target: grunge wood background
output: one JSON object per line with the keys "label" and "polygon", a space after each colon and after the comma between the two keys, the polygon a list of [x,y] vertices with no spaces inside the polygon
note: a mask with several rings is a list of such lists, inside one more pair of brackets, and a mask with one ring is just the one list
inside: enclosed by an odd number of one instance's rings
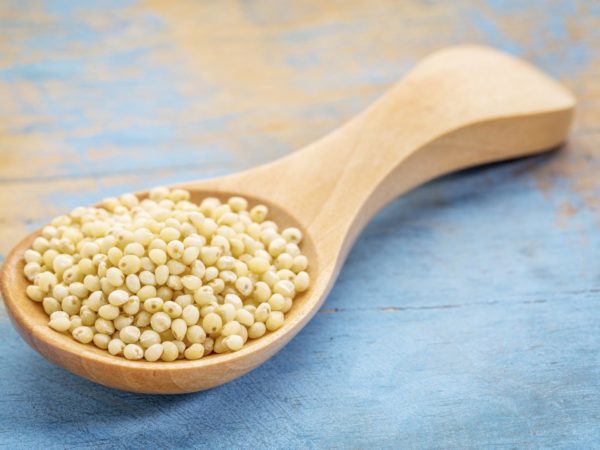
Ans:
{"label": "grunge wood background", "polygon": [[85,381],[44,361],[17,336],[0,306],[0,447],[9,448],[479,448],[593,448],[600,440],[600,3],[592,1],[308,1],[28,1],[6,0],[0,6],[0,262],[17,240],[59,213],[125,191],[232,172],[274,159],[313,141],[366,106],[424,55],[447,44],[471,42],[485,43],[527,58],[569,86],[580,99],[574,130],[565,148],[547,155],[468,171],[433,182],[388,206],[362,233],[323,309],[290,345],[259,369],[229,384],[207,392],[177,397],[143,396],[114,391]]}

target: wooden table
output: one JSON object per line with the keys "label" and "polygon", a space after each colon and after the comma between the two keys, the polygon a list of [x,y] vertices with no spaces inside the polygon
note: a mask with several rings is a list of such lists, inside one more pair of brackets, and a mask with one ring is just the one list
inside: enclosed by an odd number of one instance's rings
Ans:
{"label": "wooden table", "polygon": [[428,52],[451,43],[482,42],[528,58],[572,88],[581,101],[574,130],[566,148],[549,155],[473,170],[439,180],[389,205],[362,233],[323,309],[296,339],[265,365],[241,379],[208,392],[174,397],[132,395],[92,384],[44,361],[18,337],[0,309],[0,448],[156,448],[179,447],[236,448],[590,448],[600,445],[600,8],[599,2],[519,1],[460,2],[400,1],[276,2],[60,1],[42,2],[8,0],[0,5],[0,261],[18,239],[63,211],[125,191],[232,172],[279,157],[314,140],[367,105]]}

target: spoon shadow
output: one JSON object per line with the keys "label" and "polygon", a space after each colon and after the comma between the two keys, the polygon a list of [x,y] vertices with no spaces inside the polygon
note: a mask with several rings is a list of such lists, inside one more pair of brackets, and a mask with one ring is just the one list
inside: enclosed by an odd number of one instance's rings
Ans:
{"label": "spoon shadow", "polygon": [[[224,429],[243,431],[248,428],[247,418],[253,425],[269,423],[277,416],[285,416],[300,403],[306,384],[310,384],[314,396],[323,396],[328,402],[326,388],[317,381],[325,377],[336,377],[341,363],[349,366],[351,378],[354,356],[349,353],[335,356],[335,343],[323,346],[347,332],[342,325],[330,329],[330,325],[345,319],[327,314],[332,311],[343,311],[347,306],[347,299],[363,281],[361,277],[376,277],[369,262],[387,258],[390,237],[408,246],[407,232],[424,232],[436,222],[443,222],[443,216],[460,202],[486,203],[499,194],[500,190],[517,189],[530,180],[532,172],[546,164],[552,156],[544,154],[511,162],[498,163],[448,176],[428,184],[393,202],[381,211],[361,234],[349,256],[337,283],[320,312],[284,349],[256,370],[232,382],[208,391],[175,396],[136,394],[105,387],[74,375],[42,359],[21,341],[5,319],[4,328],[9,330],[2,360],[8,361],[4,379],[0,384],[8,400],[5,413],[18,415],[10,419],[30,433],[39,433],[52,439],[76,439],[80,446],[84,435],[90,444],[114,443],[112,434],[118,434],[122,443],[135,436],[137,446],[183,446],[193,441],[218,442],[224,446],[234,442],[234,437],[228,436]],[[387,371],[383,353],[372,352],[371,361],[374,372]],[[390,291],[381,301],[393,300],[393,306],[403,308],[403,296]],[[395,259],[399,268],[411,266],[410,258],[399,253]],[[375,339],[364,341],[360,353],[371,352],[368,348],[382,344]],[[396,338],[401,339],[402,327],[396,327]],[[249,436],[248,445],[262,443]],[[506,183],[506,178],[516,178],[516,183]],[[276,441],[279,437],[274,433],[270,437]],[[397,376],[410,377],[409,373]],[[375,238],[379,245],[372,245]]]}

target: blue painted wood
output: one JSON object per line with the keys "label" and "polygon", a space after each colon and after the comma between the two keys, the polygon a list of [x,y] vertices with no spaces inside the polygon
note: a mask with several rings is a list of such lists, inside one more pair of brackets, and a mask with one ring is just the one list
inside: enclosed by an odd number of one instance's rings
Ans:
{"label": "blue painted wood", "polygon": [[[11,38],[0,45],[0,111],[6,125],[0,125],[0,200],[5,214],[0,215],[0,259],[18,237],[48,220],[53,214],[124,191],[219,174],[271,159],[315,138],[362,107],[409,67],[415,59],[439,45],[468,39],[487,43],[527,56],[576,89],[582,104],[569,148],[553,154],[471,170],[436,181],[388,205],[362,233],[324,307],[299,336],[269,362],[241,379],[207,392],[175,397],[136,395],[107,389],[65,372],[42,359],[19,338],[0,309],[0,448],[596,448],[600,446],[600,323],[597,319],[600,292],[598,204],[600,157],[598,74],[600,69],[600,11],[594,2],[467,2],[460,6],[416,2],[348,3],[334,8],[301,1],[283,10],[274,3],[224,3],[221,9],[185,3],[187,10],[179,14],[163,4],[52,1],[38,9],[13,1],[0,5],[0,30]],[[223,60],[236,67],[229,45],[259,59],[266,48],[265,71],[251,81],[265,84],[236,87],[237,79],[211,73]],[[206,27],[210,42],[223,52],[215,60],[173,35],[173,23],[185,27],[186,15]],[[201,61],[196,68],[183,60],[188,52]],[[238,26],[221,31],[228,22]]]}

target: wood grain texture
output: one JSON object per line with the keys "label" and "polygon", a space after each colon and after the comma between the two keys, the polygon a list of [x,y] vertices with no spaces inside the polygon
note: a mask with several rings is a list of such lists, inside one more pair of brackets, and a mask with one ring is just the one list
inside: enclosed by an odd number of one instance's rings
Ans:
{"label": "wood grain texture", "polygon": [[[359,233],[375,214],[393,199],[433,179],[465,168],[537,154],[553,149],[565,142],[572,120],[576,101],[570,92],[524,61],[485,46],[464,45],[444,48],[425,58],[403,79],[357,116],[316,142],[283,158],[255,168],[227,176],[176,185],[189,191],[197,205],[206,197],[220,197],[223,202],[233,195],[243,195],[252,204],[267,204],[271,217],[281,228],[298,227],[304,235],[302,250],[310,262],[311,285],[307,291],[296,297],[282,327],[260,339],[249,341],[241,351],[205,357],[198,361],[159,362],[131,361],[110,355],[92,345],[82,345],[68,335],[57,333],[48,326],[48,318],[41,306],[29,300],[25,293],[28,282],[24,276],[25,254],[41,231],[36,231],[17,244],[5,260],[0,276],[0,289],[8,315],[18,332],[29,345],[49,360],[74,373],[106,386],[133,392],[159,394],[180,394],[209,389],[244,375],[269,359],[301,330],[320,308],[336,279],[347,254]],[[146,197],[149,192],[138,192],[139,197]]]}
{"label": "wood grain texture", "polygon": [[290,8],[269,1],[256,3],[120,2],[4,2],[0,8],[0,201],[0,254],[5,255],[17,240],[55,214],[80,204],[90,204],[111,193],[221,174],[270,160],[309,143],[364,107],[422,55],[441,46],[464,41],[486,43],[526,57],[570,86],[580,99],[574,134],[566,151],[457,175],[431,184],[390,205],[362,233],[322,311],[300,335],[266,365],[235,382],[212,391],[175,399],[129,395],[96,386],[44,362],[17,337],[6,318],[1,318],[0,444],[8,448],[187,446],[203,447],[472,448],[591,448],[598,443],[599,402],[598,253],[600,62],[600,12],[594,2],[462,2],[459,6],[430,2],[295,2]]}

